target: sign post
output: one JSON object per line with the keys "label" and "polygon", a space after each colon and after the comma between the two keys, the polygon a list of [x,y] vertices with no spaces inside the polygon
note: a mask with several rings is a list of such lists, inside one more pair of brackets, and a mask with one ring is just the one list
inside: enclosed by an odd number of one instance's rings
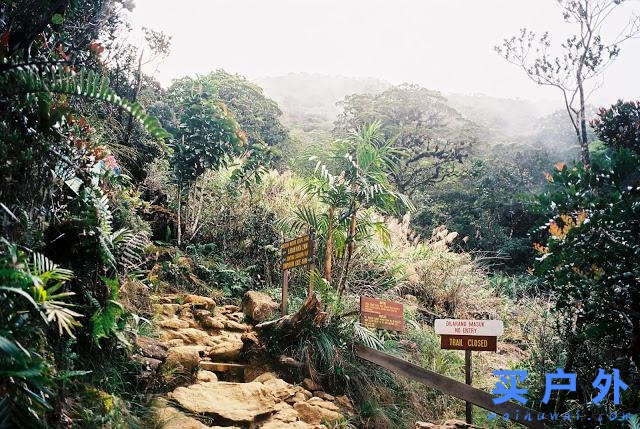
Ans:
{"label": "sign post", "polygon": [[[434,325],[435,333],[441,335],[441,348],[453,350],[465,350],[465,383],[471,387],[472,382],[472,351],[497,351],[497,337],[503,333],[503,322],[498,320],[443,319],[436,319]],[[472,424],[472,403],[466,400],[466,423]]]}
{"label": "sign post", "polygon": [[[471,370],[472,364],[471,350],[467,349],[465,352],[465,383],[470,386],[472,385],[472,374]],[[465,409],[466,421],[468,424],[472,424],[472,405],[469,401],[465,401]]]}
{"label": "sign post", "polygon": [[281,295],[281,313],[283,316],[287,314],[288,308],[288,286],[289,274],[289,270],[284,270],[283,273],[283,279]]}
{"label": "sign post", "polygon": [[[308,234],[282,243],[281,247],[282,255],[281,269],[283,270],[283,277],[281,299],[281,312],[283,316],[287,314],[288,288],[289,276],[289,270],[296,267],[309,265],[313,266],[314,244],[312,234]],[[313,292],[312,285],[310,280],[309,289],[309,293]]]}

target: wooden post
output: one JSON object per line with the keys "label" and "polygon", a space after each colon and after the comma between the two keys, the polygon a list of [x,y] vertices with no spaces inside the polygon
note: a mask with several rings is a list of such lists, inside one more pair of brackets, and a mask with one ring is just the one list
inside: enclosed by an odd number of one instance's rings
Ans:
{"label": "wooden post", "polygon": [[[472,365],[471,354],[471,350],[465,350],[465,383],[470,386],[472,385],[472,370],[471,372]],[[466,424],[472,424],[472,403],[466,400]]]}
{"label": "wooden post", "polygon": [[314,291],[313,283],[312,278],[312,274],[316,266],[315,263],[315,254],[316,248],[315,237],[312,231],[309,231],[309,244],[310,248],[309,253],[309,257],[311,260],[309,267],[309,275],[308,296],[310,296]]}
{"label": "wooden post", "polygon": [[287,314],[288,306],[288,288],[289,274],[289,270],[284,270],[283,273],[283,277],[281,297],[281,313],[283,317]]}

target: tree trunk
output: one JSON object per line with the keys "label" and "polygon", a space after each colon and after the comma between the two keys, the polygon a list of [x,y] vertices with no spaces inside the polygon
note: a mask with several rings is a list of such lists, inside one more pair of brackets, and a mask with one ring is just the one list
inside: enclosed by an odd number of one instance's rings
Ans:
{"label": "tree trunk", "polygon": [[329,207],[328,218],[329,216],[328,223],[325,254],[325,268],[324,273],[325,279],[329,285],[331,281],[332,267],[333,243],[333,238],[334,217],[335,207],[331,206]]}
{"label": "tree trunk", "polygon": [[286,315],[278,319],[261,323],[254,327],[261,333],[269,332],[274,330],[278,332],[278,341],[286,341],[296,337],[304,330],[305,325],[310,324],[315,327],[321,327],[326,325],[329,321],[330,315],[324,312],[322,304],[318,299],[315,293],[311,293],[307,297],[301,308],[296,313],[292,314]]}
{"label": "tree trunk", "polygon": [[[138,61],[137,78],[133,96],[131,101],[136,102],[138,98],[141,87],[142,81],[141,83],[142,77],[142,62],[144,51],[143,47]],[[128,145],[132,131],[133,125],[133,113],[130,113],[129,115],[124,142],[125,145]]]}
{"label": "tree trunk", "polygon": [[588,140],[586,123],[585,104],[585,100],[583,82],[581,74],[581,71],[578,72],[577,80],[579,91],[579,100],[580,104],[579,111],[579,117],[578,117],[580,129],[579,132],[579,143],[581,150],[581,156],[583,164],[588,168],[590,167],[590,156],[588,144]]}
{"label": "tree trunk", "polygon": [[354,207],[354,210],[351,217],[350,224],[349,233],[347,239],[347,253],[345,259],[344,269],[341,278],[340,284],[338,290],[338,295],[341,296],[344,291],[348,275],[350,264],[354,249],[355,245],[356,220],[357,214],[357,208]]}

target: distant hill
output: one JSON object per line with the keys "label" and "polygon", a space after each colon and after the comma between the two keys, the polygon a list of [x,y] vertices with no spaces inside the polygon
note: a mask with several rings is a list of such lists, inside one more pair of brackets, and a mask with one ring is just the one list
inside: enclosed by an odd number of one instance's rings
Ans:
{"label": "distant hill", "polygon": [[[448,105],[458,111],[462,116],[483,128],[482,139],[485,144],[507,143],[526,143],[551,147],[565,147],[573,145],[572,129],[568,121],[564,121],[562,107],[552,101],[542,101],[538,102],[522,99],[499,98],[481,94],[470,94],[443,93]],[[373,93],[382,92],[392,86],[389,82],[375,78],[362,78],[303,73],[290,73],[286,75],[254,79],[264,90],[266,95],[275,100],[283,111],[283,122],[290,128],[308,132],[314,131],[326,133],[333,129],[333,124],[341,110],[339,103],[345,96],[358,93]]]}
{"label": "distant hill", "polygon": [[333,123],[341,109],[335,104],[347,95],[359,93],[374,93],[383,91],[392,85],[387,82],[373,78],[359,78],[302,73],[291,73],[281,76],[260,78],[255,80],[264,90],[266,95],[275,100],[283,110],[284,116],[283,120],[288,125],[308,131],[319,129],[327,131],[333,129]]}

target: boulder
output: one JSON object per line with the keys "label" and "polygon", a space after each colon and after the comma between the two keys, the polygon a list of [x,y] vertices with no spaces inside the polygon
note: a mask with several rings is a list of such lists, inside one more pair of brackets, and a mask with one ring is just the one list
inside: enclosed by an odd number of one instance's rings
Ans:
{"label": "boulder", "polygon": [[309,398],[301,392],[297,391],[294,395],[290,397],[285,399],[286,403],[293,404],[299,402],[303,402],[307,400]]}
{"label": "boulder", "polygon": [[180,329],[187,328],[189,327],[189,323],[187,321],[176,318],[169,318],[171,319],[167,319],[159,321],[158,324],[161,327],[171,329]]}
{"label": "boulder", "polygon": [[156,311],[162,315],[170,317],[175,316],[178,311],[179,311],[180,307],[180,305],[175,303],[163,303],[165,304],[161,304],[158,306],[154,306],[154,310]]}
{"label": "boulder", "polygon": [[275,409],[276,402],[269,390],[261,383],[254,382],[246,383],[212,382],[206,382],[184,387],[178,387],[168,396],[178,402],[180,406],[191,412],[199,414],[203,413],[215,415],[234,422],[243,423],[252,422],[256,417],[272,413]]}
{"label": "boulder", "polygon": [[208,356],[213,360],[218,361],[227,359],[232,360],[237,358],[242,350],[243,346],[243,343],[241,339],[241,334],[238,334],[224,331],[219,335],[212,338],[214,344],[212,344],[208,351]]}
{"label": "boulder", "polygon": [[143,366],[146,371],[152,371],[150,372],[156,371],[162,362],[161,360],[135,354],[131,356],[133,360],[139,363]]}
{"label": "boulder", "polygon": [[219,330],[224,329],[225,325],[224,321],[225,320],[219,317],[206,316],[200,320],[200,324],[205,328],[215,330]]}
{"label": "boulder", "polygon": [[198,367],[200,360],[200,352],[203,348],[199,346],[177,346],[169,349],[164,366],[171,369],[178,369],[187,372],[191,372]]}
{"label": "boulder", "polygon": [[275,302],[267,295],[263,293],[254,291],[249,291],[243,296],[242,309],[247,317],[257,322],[263,322],[269,319],[278,310],[279,305]]}
{"label": "boulder", "polygon": [[320,391],[322,390],[322,386],[321,386],[310,378],[305,378],[303,381],[303,385],[307,390],[312,391]]}
{"label": "boulder", "polygon": [[187,344],[195,344],[205,346],[212,346],[216,344],[215,339],[206,332],[200,329],[187,327],[178,330],[177,333]]}
{"label": "boulder", "polygon": [[147,357],[159,360],[164,360],[167,355],[167,346],[162,343],[158,340],[148,337],[141,336],[137,336],[135,340],[135,344],[139,349],[141,354]]}
{"label": "boulder", "polygon": [[260,375],[251,381],[263,383],[269,380],[275,379],[278,377],[272,372],[267,372]]}
{"label": "boulder", "polygon": [[160,408],[155,410],[155,419],[157,423],[156,427],[163,429],[209,429],[209,426],[207,426],[195,419],[184,414],[172,407],[166,407]]}
{"label": "boulder", "polygon": [[337,406],[333,403],[329,401],[327,401],[317,397],[313,397],[307,400],[308,404],[320,407],[327,410],[334,411],[338,412],[339,410],[338,406]]}
{"label": "boulder", "polygon": [[251,330],[251,326],[246,324],[237,322],[233,320],[226,320],[225,323],[225,328],[229,330],[232,330],[246,332]]}
{"label": "boulder", "polygon": [[155,420],[157,423],[156,427],[162,429],[209,429],[209,426],[202,423],[192,417],[189,417],[172,407],[163,407],[155,410]]}
{"label": "boulder", "polygon": [[276,413],[271,416],[263,423],[259,425],[260,429],[280,429],[284,428],[291,429],[319,429],[321,428],[326,429],[326,427],[322,425],[311,425],[303,421],[298,420],[299,416],[293,407],[285,403],[278,403],[276,406]]}
{"label": "boulder", "polygon": [[[298,402],[293,405],[293,407],[298,413],[301,420],[312,425],[318,425],[324,421],[331,422],[341,419],[342,415],[338,412],[329,408],[328,404],[330,404],[337,409],[332,403],[317,398],[312,398],[306,402]],[[314,401],[313,403],[313,399],[317,399],[322,402]]]}
{"label": "boulder", "polygon": [[349,397],[348,398],[346,395],[336,396],[334,403],[344,410],[348,411],[349,412],[353,412],[354,410],[353,404]]}
{"label": "boulder", "polygon": [[315,391],[317,392],[313,392],[313,396],[316,397],[323,399],[327,401],[334,401],[335,399],[335,397],[323,391]]}
{"label": "boulder", "polygon": [[297,391],[296,387],[290,384],[279,378],[271,378],[261,382],[263,385],[271,391],[271,394],[279,400],[282,401],[295,395]]}
{"label": "boulder", "polygon": [[202,369],[198,371],[196,378],[198,382],[214,382],[218,381],[217,375],[213,372],[206,370]]}
{"label": "boulder", "polygon": [[210,310],[214,309],[216,305],[215,301],[211,298],[197,295],[188,294],[184,296],[184,302],[191,305],[193,307],[197,308],[201,308]]}

